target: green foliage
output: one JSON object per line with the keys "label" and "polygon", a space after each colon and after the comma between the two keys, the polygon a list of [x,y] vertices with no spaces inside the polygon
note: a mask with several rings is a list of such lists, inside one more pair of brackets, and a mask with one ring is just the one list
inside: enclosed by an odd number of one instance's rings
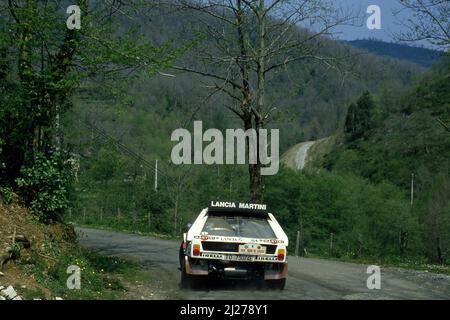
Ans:
{"label": "green foliage", "polygon": [[120,171],[122,167],[121,159],[117,155],[114,151],[103,148],[99,151],[98,158],[93,162],[91,170],[92,177],[94,180],[101,181],[105,184],[107,184],[109,180],[113,179]]}
{"label": "green foliage", "polygon": [[10,204],[14,198],[14,194],[12,189],[9,187],[1,187],[0,185],[0,199],[3,203],[8,204]]}
{"label": "green foliage", "polygon": [[[413,213],[419,222],[419,238],[423,244],[416,252],[434,262],[444,263],[448,256],[449,237],[448,218],[448,182],[450,178],[450,168],[448,159],[450,159],[450,133],[438,122],[450,120],[450,62],[448,58],[444,58],[427,74],[421,79],[413,90],[404,91],[395,98],[386,90],[381,92],[376,98],[377,103],[384,102],[374,110],[381,109],[381,121],[375,123],[365,140],[348,141],[339,145],[327,156],[324,165],[335,173],[360,175],[377,184],[387,181],[398,186],[404,195],[410,196],[412,174],[414,174],[414,198]],[[407,235],[403,233],[399,237],[400,243]]]}
{"label": "green foliage", "polygon": [[[289,235],[291,250],[294,249],[297,230],[301,232],[301,249],[305,248],[310,253],[315,254],[354,258],[367,257],[382,257],[400,255],[414,255],[418,245],[418,225],[417,220],[411,212],[401,191],[393,185],[386,182],[376,185],[372,185],[367,181],[352,175],[341,175],[325,172],[314,174],[299,173],[283,168],[277,176],[270,178],[265,196],[265,201],[270,204],[272,211],[276,213],[278,219]],[[399,242],[399,235],[408,233],[408,246]],[[330,248],[331,234],[333,234],[333,248]]]}
{"label": "green foliage", "polygon": [[10,251],[11,259],[15,260],[20,258],[21,254],[22,247],[20,243],[14,243],[11,247]]}
{"label": "green foliage", "polygon": [[345,124],[345,131],[348,135],[347,141],[354,141],[354,140],[367,138],[371,129],[374,127],[375,119],[375,103],[370,93],[367,90],[357,101],[356,105],[352,103],[349,107],[347,116]]}
{"label": "green foliage", "polygon": [[450,156],[450,134],[439,124],[438,119],[446,120],[450,118],[449,92],[450,86],[448,66],[450,65],[448,60],[442,60],[440,66],[439,72],[433,72],[424,77],[413,91],[402,92],[402,98],[390,99],[382,95],[378,100],[387,102],[382,107],[387,115],[384,120],[376,124],[365,141],[359,140],[336,148],[327,158],[324,166],[343,172],[350,172],[364,176],[374,182],[389,180],[408,191],[412,172],[416,174],[416,183],[422,188],[427,188],[427,176],[450,170],[448,163]]}
{"label": "green foliage", "polygon": [[[38,1],[29,1],[18,3],[8,3],[0,22],[0,181],[12,185],[21,172],[23,166],[32,167],[38,154],[50,154],[54,149],[61,150],[66,148],[60,126],[59,120],[72,106],[71,98],[83,88],[89,86],[97,91],[100,86],[103,94],[118,102],[121,97],[120,85],[138,74],[153,75],[157,71],[167,68],[172,61],[192,45],[190,41],[185,46],[181,42],[176,49],[173,43],[166,41],[157,45],[147,40],[137,26],[128,25],[127,30],[119,28],[124,16],[145,5],[141,3],[117,10],[113,8],[116,4],[100,2],[92,3],[85,1],[79,2],[82,13],[82,28],[78,30],[68,30],[65,22],[67,18],[62,8],[72,3],[67,1],[46,3]],[[61,204],[51,203],[48,207],[61,208]],[[43,211],[48,211],[47,208],[34,208]]]}
{"label": "green foliage", "polygon": [[[18,260],[18,265],[27,274],[34,277],[40,284],[49,289],[54,294],[65,299],[113,299],[116,295],[121,293],[125,290],[121,282],[118,279],[116,275],[130,273],[138,269],[135,263],[114,257],[107,257],[98,253],[83,249],[81,249],[76,246],[62,247],[54,246],[49,243],[46,243],[47,250],[50,255],[55,258],[51,263],[35,252],[29,258]],[[80,267],[81,283],[81,290],[71,290],[67,288],[67,267],[73,265]],[[27,295],[37,295],[32,292]],[[41,294],[38,298],[43,298]]]}
{"label": "green foliage", "polygon": [[450,196],[450,175],[446,175],[442,173],[435,178],[426,194],[423,198],[424,199],[419,205],[419,211],[424,230],[423,235],[423,240],[425,244],[425,249],[428,257],[430,257],[432,261],[442,264],[446,263],[450,256]]}
{"label": "green foliage", "polygon": [[73,177],[73,172],[71,167],[60,156],[56,154],[49,156],[38,154],[33,164],[22,168],[20,177],[16,180],[19,192],[26,204],[31,208],[33,213],[43,222],[56,221],[60,219],[60,215],[67,206],[69,201],[69,194]]}

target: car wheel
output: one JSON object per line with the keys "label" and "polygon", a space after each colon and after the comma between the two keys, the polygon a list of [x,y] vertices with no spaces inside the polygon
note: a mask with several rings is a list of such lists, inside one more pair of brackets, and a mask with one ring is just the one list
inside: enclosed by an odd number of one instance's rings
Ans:
{"label": "car wheel", "polygon": [[180,285],[181,283],[181,288],[186,289],[194,289],[197,287],[198,283],[198,281],[195,276],[190,275],[186,273],[186,271],[184,259],[183,260],[181,268],[181,278]]}
{"label": "car wheel", "polygon": [[184,257],[185,255],[183,247],[183,242],[180,246],[179,253],[179,260],[180,270],[183,270],[184,264]]}
{"label": "car wheel", "polygon": [[276,290],[284,290],[285,288],[286,283],[286,279],[282,279],[278,280],[268,280],[267,279],[266,284],[269,289]]}
{"label": "car wheel", "polygon": [[181,287],[184,289],[191,289],[193,286],[193,280],[191,276],[187,274],[186,273],[185,269],[183,268],[181,272]]}

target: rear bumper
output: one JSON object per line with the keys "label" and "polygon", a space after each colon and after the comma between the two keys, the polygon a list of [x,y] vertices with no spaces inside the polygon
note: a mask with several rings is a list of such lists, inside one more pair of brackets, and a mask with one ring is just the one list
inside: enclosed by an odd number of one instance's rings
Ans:
{"label": "rear bumper", "polygon": [[286,279],[288,274],[288,262],[280,263],[255,263],[251,262],[245,263],[229,263],[224,264],[217,260],[191,259],[185,255],[184,260],[185,270],[186,274],[196,276],[207,276],[225,278],[264,278],[264,280],[277,280]]}

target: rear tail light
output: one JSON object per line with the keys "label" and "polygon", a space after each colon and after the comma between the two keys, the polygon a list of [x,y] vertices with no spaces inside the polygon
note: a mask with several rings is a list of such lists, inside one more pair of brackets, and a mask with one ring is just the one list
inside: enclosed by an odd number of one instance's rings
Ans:
{"label": "rear tail light", "polygon": [[195,256],[199,256],[200,254],[200,245],[198,244],[194,244],[193,247],[193,255]]}
{"label": "rear tail light", "polygon": [[277,255],[278,262],[279,261],[283,261],[285,257],[285,249],[279,249]]}

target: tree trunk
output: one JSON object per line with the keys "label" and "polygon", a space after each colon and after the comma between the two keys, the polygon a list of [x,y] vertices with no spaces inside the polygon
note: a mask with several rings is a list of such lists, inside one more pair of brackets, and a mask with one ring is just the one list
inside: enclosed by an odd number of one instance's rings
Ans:
{"label": "tree trunk", "polygon": [[[256,164],[249,164],[249,173],[251,197],[252,202],[258,203],[262,203],[262,195],[264,186],[261,171],[261,165],[259,155],[259,129],[261,129],[263,125],[260,113],[264,110],[265,90],[265,64],[266,45],[265,40],[266,35],[265,16],[265,0],[260,0],[259,3],[258,13],[259,31],[259,46],[257,64],[257,77],[258,84],[256,100],[256,111],[251,114],[254,120],[254,129],[256,130],[257,140]],[[250,120],[250,126],[253,124]]]}
{"label": "tree trunk", "polygon": [[436,241],[437,243],[437,254],[438,262],[441,264],[443,264],[444,260],[442,254],[441,244],[441,240],[440,237],[437,237]]}
{"label": "tree trunk", "polygon": [[[249,174],[249,182],[251,201],[255,203],[260,203],[262,200],[262,188],[263,190],[261,171],[261,165],[258,158],[258,147],[256,154],[257,164],[250,164],[250,162],[248,166]],[[245,130],[254,129],[252,124],[251,115],[244,120]],[[250,149],[249,140],[247,140],[246,143],[247,151],[251,150]],[[257,131],[257,141],[259,140],[258,131]]]}
{"label": "tree trunk", "polygon": [[259,163],[258,164],[250,165],[249,164],[250,185],[251,197],[251,201],[255,203],[260,203],[262,200],[262,186],[261,167]]}
{"label": "tree trunk", "polygon": [[175,199],[174,217],[174,235],[178,234],[177,233],[177,225],[178,213],[179,199],[179,195],[180,191],[178,189],[177,192]]}

